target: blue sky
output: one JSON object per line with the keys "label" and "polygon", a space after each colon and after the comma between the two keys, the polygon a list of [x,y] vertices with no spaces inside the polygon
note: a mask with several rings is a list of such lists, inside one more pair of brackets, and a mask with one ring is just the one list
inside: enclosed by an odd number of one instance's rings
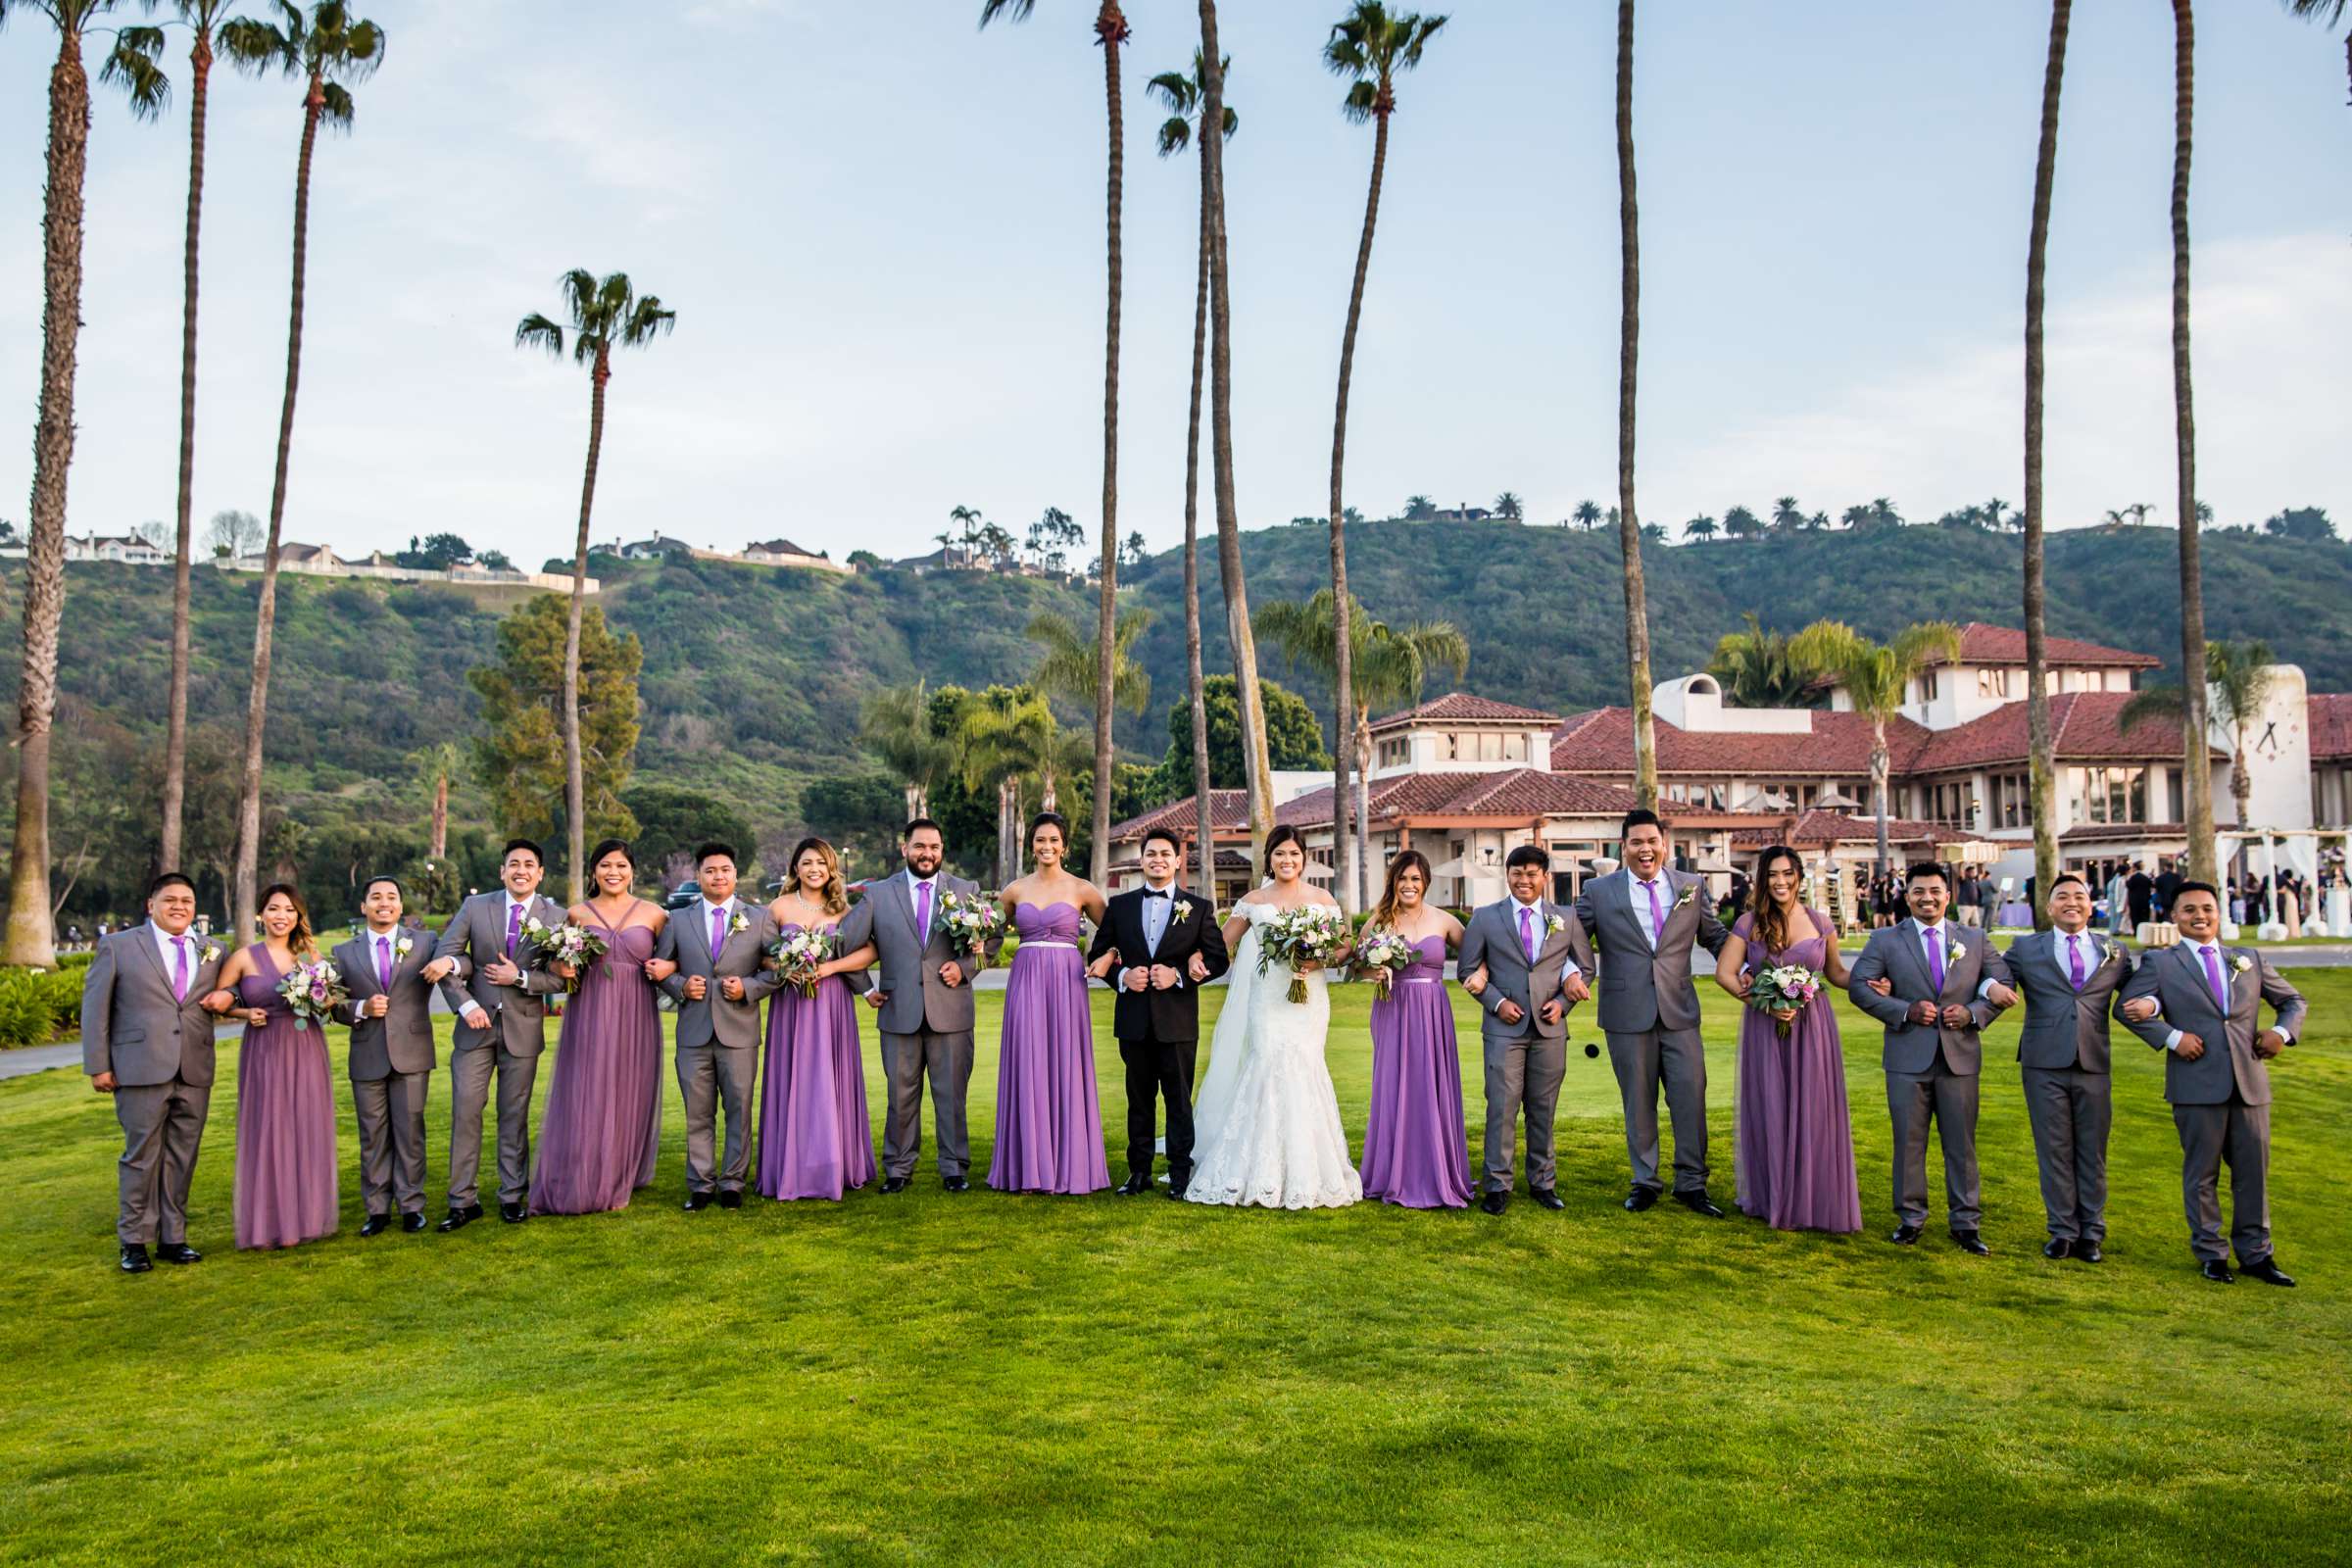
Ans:
{"label": "blue sky", "polygon": [[[1088,5],[1042,0],[1029,24],[975,31],[976,0],[683,0],[666,22],[614,0],[373,0],[391,46],[348,137],[322,138],[314,187],[309,325],[286,535],[356,552],[444,528],[530,560],[570,551],[587,402],[581,373],[512,349],[512,328],[568,267],[625,270],[680,313],[676,333],[616,370],[595,532],[914,553],[962,502],[1018,530],[1049,504],[1095,523],[1100,486],[1103,98]],[[1792,492],[1810,511],[1888,494],[1914,518],[2020,489],[2021,296],[2047,4],[1651,0],[1636,64],[1643,258],[1641,508],[1666,524]],[[1614,488],[1617,302],[1612,5],[1465,0],[1400,96],[1354,381],[1348,498],[1379,516],[1415,491],[1482,505],[1507,487],[1544,522]],[[2227,524],[2312,502],[2352,522],[2347,311],[2352,299],[2342,44],[2264,0],[2210,0],[2201,10],[2194,205],[2201,490]],[[2051,253],[2049,511],[2062,527],[2138,500],[2173,514],[2168,329],[2172,40],[2167,7],[2087,0],[2075,8]],[[1334,1],[1251,0],[1223,8],[1240,133],[1230,148],[1239,500],[1251,526],[1322,509],[1334,375],[1371,146],[1317,59]],[[185,101],[148,126],[101,95],[93,136],[73,531],[119,531],[174,506]],[[196,510],[267,509],[281,371],[298,87],[217,74],[212,104]],[[1194,273],[1195,168],[1153,157],[1148,75],[1188,62],[1198,34],[1193,0],[1130,4],[1121,524],[1161,547],[1178,541]],[[30,433],[37,384],[46,22],[24,12],[0,42],[0,429]],[[0,441],[0,516],[24,516],[30,441]]]}

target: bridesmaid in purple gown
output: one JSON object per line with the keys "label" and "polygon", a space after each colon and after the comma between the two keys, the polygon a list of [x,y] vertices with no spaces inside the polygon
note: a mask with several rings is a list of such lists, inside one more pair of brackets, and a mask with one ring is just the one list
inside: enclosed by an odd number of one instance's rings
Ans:
{"label": "bridesmaid in purple gown", "polygon": [[247,1025],[239,1054],[233,1192],[234,1236],[237,1249],[284,1248],[330,1235],[338,1225],[338,1161],[333,1096],[323,1025],[315,1019],[301,1028],[275,988],[295,962],[320,959],[306,906],[294,887],[276,883],[264,891],[260,917],[265,940],[230,956],[219,975],[220,988],[205,1000],[210,1010],[241,1018]]}
{"label": "bridesmaid in purple gown", "polygon": [[[797,984],[782,983],[770,1003],[760,1107],[756,1185],[770,1200],[842,1199],[847,1190],[866,1186],[876,1169],[855,1004],[843,973],[871,964],[875,950],[869,945],[820,964],[814,996],[804,996]],[[781,937],[807,930],[835,931],[849,908],[841,861],[828,842],[811,836],[795,848],[787,882],[768,909]]]}
{"label": "bridesmaid in purple gown", "polygon": [[1021,938],[1008,976],[1001,1035],[995,1143],[987,1183],[999,1191],[1083,1195],[1110,1187],[1099,1107],[1088,980],[1080,940],[1082,918],[1100,923],[1106,901],[1093,885],[1062,868],[1068,824],[1051,810],[1035,818],[1029,835],[1036,871],[1005,888],[1001,896],[1005,914]]}
{"label": "bridesmaid in purple gown", "polygon": [[1380,992],[1371,1004],[1372,1097],[1360,1166],[1365,1196],[1411,1208],[1467,1207],[1472,1196],[1454,1017],[1443,975],[1447,947],[1458,947],[1462,927],[1452,914],[1425,904],[1431,866],[1419,851],[1404,850],[1390,864],[1386,890],[1367,922],[1367,930],[1387,930],[1410,941],[1421,954],[1408,968],[1391,977],[1385,969],[1372,971]]}
{"label": "bridesmaid in purple gown", "polygon": [[617,839],[601,842],[589,857],[596,893],[566,913],[570,920],[597,929],[609,952],[588,964],[563,1016],[551,1088],[545,1105],[528,1210],[533,1214],[581,1214],[625,1208],[633,1191],[651,1185],[658,1160],[662,1111],[661,1069],[662,1036],[655,997],[654,954],[666,913],[631,892],[636,868],[630,847]]}
{"label": "bridesmaid in purple gown", "polygon": [[1730,992],[1729,976],[1780,965],[1802,965],[1826,976],[1827,985],[1805,1007],[1770,1013],[1743,1007],[1739,1047],[1735,1147],[1737,1207],[1778,1229],[1811,1229],[1837,1233],[1859,1232],[1861,1221],[1839,1033],[1833,998],[1844,992],[1849,975],[1828,917],[1800,904],[1801,864],[1793,850],[1776,845],[1762,852],[1748,911],[1740,918],[1716,961],[1716,981]]}

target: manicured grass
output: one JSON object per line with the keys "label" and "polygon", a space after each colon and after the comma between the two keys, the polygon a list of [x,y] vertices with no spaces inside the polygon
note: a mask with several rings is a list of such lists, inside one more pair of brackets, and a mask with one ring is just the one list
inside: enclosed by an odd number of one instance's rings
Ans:
{"label": "manicured grass", "polygon": [[[2302,971],[2315,1025],[2278,1069],[2272,1219],[2298,1291],[2201,1282],[2185,1248],[2174,1133],[2151,1052],[2120,1045],[2108,1261],[2098,1268],[2040,1259],[2040,1211],[2007,1023],[1989,1043],[1982,1137],[1990,1259],[1960,1254],[1935,1225],[1916,1250],[1886,1245],[1887,1141],[1876,1030],[1847,1012],[1848,1076],[1868,1232],[1852,1239],[1775,1233],[1748,1219],[1620,1211],[1625,1158],[1608,1064],[1572,1053],[1560,1122],[1562,1213],[1408,1212],[1375,1203],[1334,1213],[1224,1212],[1150,1200],[944,1195],[927,1157],[908,1194],[682,1215],[682,1113],[673,1083],[662,1178],[623,1214],[363,1241],[345,1084],[343,1234],[283,1254],[229,1250],[234,1052],[225,1048],[193,1205],[202,1265],[126,1279],[112,1269],[114,1118],[74,1073],[0,1083],[8,1196],[0,1267],[10,1285],[0,1403],[0,1561],[56,1563],[1468,1562],[2330,1563],[2343,1561],[2352,1414],[2352,1235],[2339,1176],[2352,1154],[2352,972]],[[1351,1139],[1360,1139],[1369,1078],[1364,988],[1344,990],[1330,1054]],[[1714,1191],[1730,1201],[1734,1008],[1709,988]],[[986,1168],[999,996],[985,995],[971,1124]],[[1124,1099],[1100,992],[1102,1100],[1117,1173]],[[1473,1011],[1463,1003],[1467,1115],[1481,1118]],[[433,1082],[434,1213],[439,1213],[446,1075]]]}

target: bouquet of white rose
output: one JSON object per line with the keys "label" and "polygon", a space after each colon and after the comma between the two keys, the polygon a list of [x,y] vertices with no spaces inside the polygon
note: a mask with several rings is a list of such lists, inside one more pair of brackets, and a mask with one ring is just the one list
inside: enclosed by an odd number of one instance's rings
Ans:
{"label": "bouquet of white rose", "polygon": [[306,1030],[312,1020],[325,1021],[335,1006],[349,1000],[349,992],[336,965],[326,958],[320,957],[307,960],[299,960],[280,977],[275,988],[277,995],[287,1003],[298,1030]]}
{"label": "bouquet of white rose", "polygon": [[940,905],[940,920],[949,932],[952,945],[959,952],[978,953],[983,951],[988,940],[1002,932],[1004,922],[998,897],[992,894],[963,895],[951,891],[943,894]]}
{"label": "bouquet of white rose", "polygon": [[1395,931],[1383,929],[1368,929],[1355,949],[1352,965],[1355,972],[1370,978],[1384,994],[1392,989],[1396,975],[1412,965],[1420,956],[1418,947]]}
{"label": "bouquet of white rose", "polygon": [[566,922],[552,927],[533,916],[522,923],[521,934],[531,946],[530,962],[532,967],[548,970],[560,963],[571,968],[572,974],[565,984],[566,992],[576,991],[587,965],[607,953],[608,945],[603,936],[591,928],[575,923]]}
{"label": "bouquet of white rose", "polygon": [[[1769,1013],[1786,1008],[1801,1010],[1819,996],[1824,980],[1823,974],[1802,965],[1764,966],[1756,974],[1746,999],[1748,1007]],[[1780,1038],[1787,1039],[1790,1032],[1790,1022],[1775,1018],[1775,1027]]]}
{"label": "bouquet of white rose", "polygon": [[1309,997],[1303,976],[1297,971],[1302,963],[1329,964],[1347,946],[1352,932],[1347,919],[1336,907],[1309,905],[1279,911],[1266,921],[1260,932],[1260,973],[1277,958],[1295,970],[1286,995],[1292,1004],[1304,1004]]}
{"label": "bouquet of white rose", "polygon": [[805,999],[816,996],[819,967],[833,957],[833,933],[827,930],[804,929],[784,935],[767,949],[767,962],[786,982],[795,986]]}

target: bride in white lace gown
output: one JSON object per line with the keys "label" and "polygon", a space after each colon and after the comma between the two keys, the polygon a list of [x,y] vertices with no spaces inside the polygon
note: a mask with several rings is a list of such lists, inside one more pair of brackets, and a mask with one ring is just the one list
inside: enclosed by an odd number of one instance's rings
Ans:
{"label": "bride in white lace gown", "polygon": [[1325,1056],[1330,1011],[1327,975],[1317,966],[1303,972],[1308,1001],[1295,1004],[1287,997],[1293,970],[1280,960],[1268,961],[1261,975],[1259,924],[1280,910],[1334,901],[1302,880],[1305,854],[1295,828],[1278,827],[1267,841],[1272,882],[1241,901],[1224,931],[1234,955],[1226,998],[1212,1037],[1210,1059],[1196,1107],[1196,1162],[1185,1197],[1196,1203],[1296,1208],[1346,1206],[1362,1199],[1361,1180],[1348,1158],[1348,1149]]}

